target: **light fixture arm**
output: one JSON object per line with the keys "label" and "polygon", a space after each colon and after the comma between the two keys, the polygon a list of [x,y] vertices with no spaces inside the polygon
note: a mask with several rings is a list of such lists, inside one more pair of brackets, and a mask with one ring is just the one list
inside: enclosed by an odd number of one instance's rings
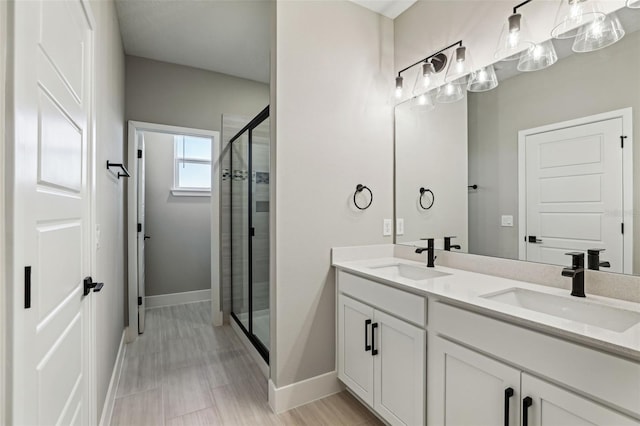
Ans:
{"label": "light fixture arm", "polygon": [[[457,46],[460,47],[462,46],[462,40],[460,40],[456,42],[432,54],[421,60],[414,63],[413,64],[406,67],[398,72],[398,77],[401,77],[401,74],[406,71],[419,64],[427,62],[428,60],[449,49]],[[527,2],[528,2],[533,0],[527,0]]]}
{"label": "light fixture arm", "polygon": [[523,6],[529,3],[534,0],[526,0],[521,3],[517,5],[513,8],[513,14],[516,14],[518,9]]}

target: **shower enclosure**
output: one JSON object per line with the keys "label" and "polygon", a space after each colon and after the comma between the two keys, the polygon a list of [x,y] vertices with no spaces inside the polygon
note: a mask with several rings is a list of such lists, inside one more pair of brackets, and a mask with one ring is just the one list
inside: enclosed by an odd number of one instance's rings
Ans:
{"label": "shower enclosure", "polygon": [[231,192],[230,196],[231,240],[231,317],[241,328],[268,364],[269,360],[270,334],[269,289],[269,201],[270,145],[269,106],[249,122],[243,129],[230,139],[230,168]]}

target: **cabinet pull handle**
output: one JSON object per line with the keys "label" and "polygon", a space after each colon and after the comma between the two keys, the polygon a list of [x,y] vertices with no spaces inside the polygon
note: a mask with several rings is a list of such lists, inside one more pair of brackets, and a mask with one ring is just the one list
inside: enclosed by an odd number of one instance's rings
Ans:
{"label": "cabinet pull handle", "polygon": [[378,323],[373,323],[371,327],[371,331],[372,349],[372,356],[374,356],[378,354],[378,350],[376,349],[375,340],[375,331],[378,327]]}
{"label": "cabinet pull handle", "polygon": [[368,327],[372,322],[372,320],[368,319],[365,322],[365,351],[368,351],[372,349],[372,347],[369,343],[368,338]]}
{"label": "cabinet pull handle", "polygon": [[510,414],[510,398],[514,395],[514,391],[513,388],[509,387],[505,389],[504,394],[504,426],[509,426]]}
{"label": "cabinet pull handle", "polygon": [[533,405],[533,401],[531,397],[528,396],[523,399],[523,417],[522,426],[528,426],[528,408]]}

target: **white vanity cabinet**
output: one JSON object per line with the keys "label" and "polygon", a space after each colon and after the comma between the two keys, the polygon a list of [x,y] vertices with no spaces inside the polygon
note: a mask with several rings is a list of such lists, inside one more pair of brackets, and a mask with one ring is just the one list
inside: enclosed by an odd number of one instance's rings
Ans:
{"label": "white vanity cabinet", "polygon": [[[426,333],[424,326],[426,303],[424,298],[343,272],[338,272],[338,340],[337,344],[338,360],[338,376],[349,389],[371,407],[381,417],[393,425],[421,425],[425,424],[426,386]],[[405,301],[410,307],[409,312],[398,310],[398,315],[391,315],[389,308]]]}
{"label": "white vanity cabinet", "polygon": [[[428,409],[427,424],[448,426],[473,425],[572,426],[585,425],[620,426],[640,426],[640,421],[622,412],[626,410],[640,418],[640,365],[636,363],[474,313],[434,302],[430,322],[432,326],[429,342]],[[562,383],[557,385],[541,379],[537,375]],[[497,359],[508,360],[510,365]]]}

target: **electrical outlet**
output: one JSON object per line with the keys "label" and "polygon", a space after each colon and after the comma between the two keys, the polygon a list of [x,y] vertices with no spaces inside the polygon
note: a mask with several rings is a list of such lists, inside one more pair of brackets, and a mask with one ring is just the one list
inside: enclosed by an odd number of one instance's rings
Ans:
{"label": "electrical outlet", "polygon": [[383,236],[391,236],[393,232],[393,224],[392,219],[384,219],[383,224]]}
{"label": "electrical outlet", "polygon": [[512,227],[514,226],[513,217],[512,215],[502,215],[501,218],[501,226],[504,227]]}
{"label": "electrical outlet", "polygon": [[402,218],[397,218],[396,223],[396,235],[398,235],[399,236],[404,235],[404,219]]}

